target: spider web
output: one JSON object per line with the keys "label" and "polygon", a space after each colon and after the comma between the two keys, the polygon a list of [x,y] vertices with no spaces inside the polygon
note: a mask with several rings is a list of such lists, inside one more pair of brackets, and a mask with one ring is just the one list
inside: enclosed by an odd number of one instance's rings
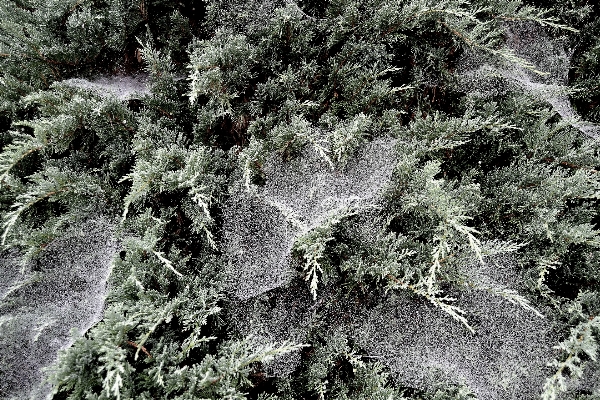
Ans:
{"label": "spider web", "polygon": [[49,244],[38,262],[27,265],[22,274],[16,253],[5,253],[0,260],[0,300],[0,398],[15,399],[42,399],[50,393],[50,387],[41,383],[44,376],[42,369],[56,361],[59,350],[69,347],[73,343],[72,328],[81,335],[102,318],[106,287],[112,259],[119,246],[113,235],[113,226],[104,219],[94,219]]}

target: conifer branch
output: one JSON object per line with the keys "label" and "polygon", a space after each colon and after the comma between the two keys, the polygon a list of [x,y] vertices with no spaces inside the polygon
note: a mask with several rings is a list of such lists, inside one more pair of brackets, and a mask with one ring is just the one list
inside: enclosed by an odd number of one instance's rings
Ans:
{"label": "conifer branch", "polygon": [[[110,266],[110,282],[99,322],[94,312],[78,316],[90,329],[63,352],[51,375],[55,398],[291,399],[296,398],[346,399],[469,398],[479,395],[533,397],[532,380],[506,372],[508,368],[539,370],[548,330],[570,331],[544,385],[544,400],[555,399],[583,371],[584,361],[597,359],[599,234],[596,228],[600,184],[598,143],[592,139],[598,118],[598,39],[592,36],[600,26],[598,10],[552,0],[548,10],[526,5],[522,1],[442,0],[300,2],[190,0],[151,2],[11,0],[0,4],[0,192],[3,227],[0,244],[16,246],[31,258],[47,247],[61,258],[60,241],[68,227],[99,213],[116,221],[123,247]],[[121,93],[129,76],[115,87],[117,69],[127,75],[141,68],[149,75],[142,97],[108,96],[83,89],[90,85]],[[49,316],[29,330],[33,346],[41,345],[60,328],[60,316]],[[507,366],[478,351],[500,346],[515,354],[530,350]],[[441,312],[459,323],[443,341],[429,340],[445,324],[430,320]],[[307,149],[331,168],[325,180],[299,157]],[[20,317],[0,316],[3,333],[24,332]],[[308,305],[290,273],[297,263],[313,302]],[[591,289],[570,302],[571,318],[561,318],[566,294],[577,288]],[[5,301],[20,296],[25,280],[17,279],[5,286]],[[544,84],[512,77],[511,67],[544,76]],[[482,289],[467,308],[449,293]],[[407,365],[411,367],[406,389],[387,377]],[[411,319],[417,340],[398,338],[401,321]],[[407,293],[402,310],[390,309],[389,290]],[[462,374],[470,369],[458,353],[479,365],[485,380]],[[98,260],[86,252],[80,262],[101,262],[116,249],[110,244]],[[516,291],[531,276],[538,298]],[[488,312],[476,337],[470,316]],[[360,206],[330,210],[328,195],[340,203]],[[283,355],[301,350],[268,369],[262,366]],[[521,308],[512,314],[495,295]],[[571,70],[577,72],[565,87],[560,81]],[[450,381],[465,378],[475,390]],[[431,367],[440,368],[439,378],[428,376]],[[419,318],[396,314],[416,309]],[[555,328],[530,314],[556,321]],[[568,36],[545,35],[544,27]],[[298,164],[307,176],[292,176]],[[291,168],[273,169],[291,161]]]}
{"label": "conifer branch", "polygon": [[153,254],[169,269],[179,277],[183,277],[183,275],[174,268],[172,262],[164,257],[162,252],[153,251]]}
{"label": "conifer branch", "polygon": [[6,239],[11,229],[15,224],[21,215],[27,210],[36,204],[57,194],[70,190],[69,186],[64,186],[58,187],[52,186],[49,191],[40,190],[40,189],[21,195],[17,198],[18,202],[13,205],[14,210],[5,215],[5,221],[3,224],[4,231],[1,237],[1,244],[5,246]]}
{"label": "conifer branch", "polygon": [[571,329],[570,337],[554,348],[561,350],[566,356],[562,362],[556,359],[548,365],[557,368],[556,372],[550,377],[546,379],[541,398],[544,400],[555,400],[559,394],[567,389],[567,381],[564,375],[567,370],[572,378],[580,378],[583,373],[583,362],[580,356],[582,354],[587,355],[592,361],[596,361],[597,347],[596,340],[593,335],[594,331],[600,331],[600,316],[595,316]]}
{"label": "conifer branch", "polygon": [[0,176],[0,182],[4,181],[12,169],[24,159],[31,154],[43,149],[45,145],[29,135],[20,135],[9,145],[4,147],[3,151],[0,155],[0,172],[2,173]]}
{"label": "conifer branch", "polygon": [[[439,288],[435,287],[426,279],[413,284],[407,281],[399,279],[390,274],[385,277],[393,283],[387,288],[396,289],[408,289],[414,293],[423,297],[439,308],[464,325],[471,333],[475,333],[475,331],[466,318],[464,317],[465,311],[458,307],[447,303],[449,303],[457,300],[456,299],[448,296],[440,297],[436,296],[442,291]],[[424,285],[427,289],[422,289]]]}

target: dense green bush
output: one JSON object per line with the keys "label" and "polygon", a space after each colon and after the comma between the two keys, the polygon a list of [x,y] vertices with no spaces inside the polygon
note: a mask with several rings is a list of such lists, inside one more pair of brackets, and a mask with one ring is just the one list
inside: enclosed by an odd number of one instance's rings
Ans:
{"label": "dense green bush", "polygon": [[[460,323],[469,336],[477,327],[449,295],[474,288],[488,290],[552,321],[561,336],[560,349],[539,393],[552,400],[595,359],[600,323],[600,286],[598,212],[600,154],[598,144],[543,101],[515,87],[484,97],[466,87],[459,72],[460,60],[471,54],[498,68],[519,68],[536,76],[536,67],[506,46],[504,31],[511,24],[535,24],[573,50],[569,79],[570,95],[582,117],[598,123],[598,9],[587,1],[553,2],[547,11],[528,1],[471,0],[427,0],[237,1],[8,0],[0,4],[0,208],[3,218],[2,245],[18,248],[27,260],[35,259],[50,242],[92,215],[105,214],[121,226],[122,250],[114,260],[103,319],[62,354],[50,377],[56,399],[160,398],[349,399],[467,399],[475,396],[462,382],[441,382],[439,388],[411,387],[396,379],[383,360],[375,362],[362,348],[324,323],[314,327],[305,341],[268,343],[258,337],[238,335],[230,319],[236,302],[226,288],[226,255],[222,250],[224,209],[238,178],[251,190],[270,178],[263,168],[274,156],[288,162],[313,147],[333,169],[341,171],[363,145],[379,138],[394,139],[397,164],[377,211],[378,237],[370,242],[350,234],[360,211],[345,209],[298,237],[291,252],[300,266],[293,290],[306,290],[318,302],[324,287],[339,288],[326,301],[349,298],[364,303],[396,293],[409,292],[415,302],[427,302],[446,313],[448,324]],[[64,83],[64,79],[117,74],[149,74],[150,94],[125,102]],[[506,252],[514,256],[520,281],[518,291],[467,280],[460,268]],[[300,352],[302,361],[288,377],[264,373],[270,360],[289,352]]]}

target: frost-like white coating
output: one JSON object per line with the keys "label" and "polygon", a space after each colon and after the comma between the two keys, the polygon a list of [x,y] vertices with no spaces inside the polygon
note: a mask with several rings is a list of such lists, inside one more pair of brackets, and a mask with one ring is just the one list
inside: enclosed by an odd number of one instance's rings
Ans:
{"label": "frost-like white coating", "polygon": [[81,335],[102,318],[107,283],[112,259],[118,248],[113,232],[113,226],[103,219],[91,220],[75,229],[64,237],[49,244],[45,250],[44,256],[37,262],[27,265],[22,273],[15,254],[5,254],[0,260],[0,299],[0,398],[31,399],[42,399],[50,393],[50,386],[41,384],[44,375],[41,369],[55,362],[59,350],[69,347],[74,340],[70,332],[73,328]]}
{"label": "frost-like white coating", "polygon": [[[524,92],[539,100],[549,103],[557,113],[586,135],[596,139],[600,138],[600,126],[583,120],[573,108],[568,96],[569,90],[567,84],[568,74],[570,66],[571,50],[565,49],[562,43],[553,40],[535,23],[522,22],[518,23],[507,24],[506,29],[507,46],[519,57],[530,63],[537,72],[512,63],[507,63],[503,66],[491,65],[480,55],[469,54],[460,61],[460,71],[462,82],[470,91],[479,93],[484,96],[504,93],[508,89],[516,89]],[[501,84],[498,79],[502,79],[507,86]]]}
{"label": "frost-like white coating", "polygon": [[137,75],[127,75],[101,76],[91,80],[80,78],[74,78],[63,81],[60,83],[92,91],[103,97],[109,96],[113,96],[121,100],[127,100],[140,97],[150,93],[148,86],[148,75],[139,74]]}
{"label": "frost-like white coating", "polygon": [[390,180],[395,163],[394,148],[395,140],[379,139],[364,146],[346,166],[343,170],[334,170],[312,149],[305,151],[299,158],[285,162],[275,156],[265,165],[266,183],[249,192],[240,183],[225,210],[224,233],[224,247],[229,259],[228,275],[231,288],[239,299],[247,299],[262,293],[285,285],[297,274],[291,262],[291,250],[298,237],[323,223],[329,218],[349,207],[367,208],[374,205],[386,185]]}
{"label": "frost-like white coating", "polygon": [[507,303],[504,299],[482,290],[458,294],[456,304],[468,312],[468,318],[476,330],[475,336],[430,305],[407,295],[393,296],[372,309],[356,313],[354,331],[360,337],[359,341],[370,355],[378,358],[396,372],[400,380],[412,386],[433,388],[438,381],[465,382],[480,399],[534,399],[539,393],[549,370],[546,365],[553,357],[552,347],[556,340],[547,321],[539,318],[518,306]]}
{"label": "frost-like white coating", "polygon": [[[339,289],[325,284],[314,302],[305,283],[291,260],[290,251],[297,237],[321,223],[336,210],[352,204],[376,204],[395,162],[393,153],[367,151],[357,157],[344,173],[329,172],[317,156],[303,156],[289,163],[272,160],[265,166],[266,184],[252,193],[239,189],[233,193],[225,215],[225,248],[230,260],[229,274],[231,290],[235,296],[232,319],[240,333],[257,335],[269,341],[293,340],[308,343],[312,329],[327,327],[332,332],[340,332],[357,344],[370,360],[377,360],[389,367],[399,381],[408,386],[433,389],[439,382],[466,383],[481,400],[535,399],[539,396],[546,378],[555,372],[546,365],[557,356],[554,346],[561,340],[549,319],[540,317],[490,291],[471,289],[447,294],[457,298],[455,305],[466,311],[466,317],[476,330],[475,336],[438,308],[411,293],[397,292],[362,303],[340,302]],[[463,80],[475,91],[501,93],[508,89],[519,89],[552,105],[563,118],[573,119],[574,126],[587,135],[595,137],[595,126],[579,121],[568,99],[565,88],[569,59],[559,45],[534,28],[521,32],[515,26],[509,32],[509,44],[517,54],[538,65],[540,70],[550,72],[544,76],[513,66],[493,66],[472,58],[462,65]],[[461,272],[467,278],[484,286],[522,292],[523,278],[513,256],[504,255],[486,259],[485,265],[477,262],[462,266]],[[300,361],[300,354],[289,354],[270,366],[269,373],[280,376],[290,375]],[[364,221],[355,228],[368,240],[373,237],[373,225]],[[591,390],[596,372],[588,370],[588,379],[573,386]],[[503,82],[495,87],[494,76]]]}
{"label": "frost-like white coating", "polygon": [[[292,340],[309,343],[311,330],[327,327],[330,333],[338,332],[350,339],[366,354],[365,360],[377,360],[387,366],[403,385],[433,390],[439,382],[466,383],[480,399],[500,400],[535,399],[541,390],[545,379],[553,372],[546,365],[557,355],[553,347],[559,339],[550,322],[517,305],[512,304],[496,294],[483,290],[456,291],[445,293],[458,299],[455,304],[467,312],[466,317],[476,330],[476,335],[472,334],[461,324],[422,298],[407,292],[390,293],[386,296],[365,294],[362,301],[346,300],[338,293],[342,289],[329,285],[322,288],[316,301],[313,301],[306,284],[301,278],[297,277],[285,286],[257,295],[253,298],[235,301],[233,320],[241,334],[253,334],[270,341]],[[462,266],[461,273],[468,278],[489,286],[520,290],[522,279],[514,257],[506,254],[487,258],[485,264],[477,262]],[[300,362],[300,355],[296,353],[281,358],[269,367],[268,372],[277,376],[289,376]],[[365,213],[351,227],[358,239],[363,237],[366,242],[373,238],[375,219]]]}

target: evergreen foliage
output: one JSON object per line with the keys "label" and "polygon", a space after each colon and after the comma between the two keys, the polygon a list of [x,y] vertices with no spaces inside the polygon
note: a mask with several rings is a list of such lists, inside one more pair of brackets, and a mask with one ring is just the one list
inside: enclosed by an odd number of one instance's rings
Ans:
{"label": "evergreen foliage", "polygon": [[[507,46],[505,33],[508,26],[536,25],[573,52],[568,84],[570,97],[583,119],[599,123],[599,7],[587,0],[553,1],[545,3],[521,0],[361,0],[241,1],[6,0],[0,4],[0,203],[2,247],[19,249],[25,264],[36,261],[50,243],[93,216],[102,215],[114,221],[122,248],[113,261],[103,319],[86,332],[73,332],[74,342],[47,371],[55,399],[472,399],[478,391],[464,382],[440,379],[438,386],[416,387],[400,380],[383,359],[375,359],[344,328],[326,321],[324,308],[350,300],[368,309],[397,294],[407,293],[413,302],[432,304],[432,318],[447,318],[448,327],[458,323],[468,335],[477,334],[477,320],[456,302],[467,292],[486,291],[554,327],[560,342],[537,393],[543,400],[591,398],[600,392],[573,389],[586,371],[598,371],[597,350],[600,325],[599,145],[548,104],[517,87],[483,96],[461,86],[459,59],[473,54],[492,66],[517,68],[542,76],[545,72]],[[342,173],[364,145],[381,138],[393,140],[395,159],[391,178],[377,204],[349,203],[310,225],[288,213],[286,220],[300,231],[289,252],[298,274],[285,286],[318,315],[304,338],[274,341],[263,335],[240,335],[233,317],[237,303],[226,275],[228,259],[223,249],[224,211],[238,184],[251,196],[270,179],[266,166],[274,159],[290,162],[313,150],[330,170]],[[66,78],[92,78],[99,74],[148,74],[149,94],[126,100],[67,84]],[[510,257],[516,265],[513,287],[477,278],[471,271],[494,263],[498,257]],[[300,360],[290,374],[277,374],[276,364],[293,354]],[[373,228],[365,234],[361,224]]]}

